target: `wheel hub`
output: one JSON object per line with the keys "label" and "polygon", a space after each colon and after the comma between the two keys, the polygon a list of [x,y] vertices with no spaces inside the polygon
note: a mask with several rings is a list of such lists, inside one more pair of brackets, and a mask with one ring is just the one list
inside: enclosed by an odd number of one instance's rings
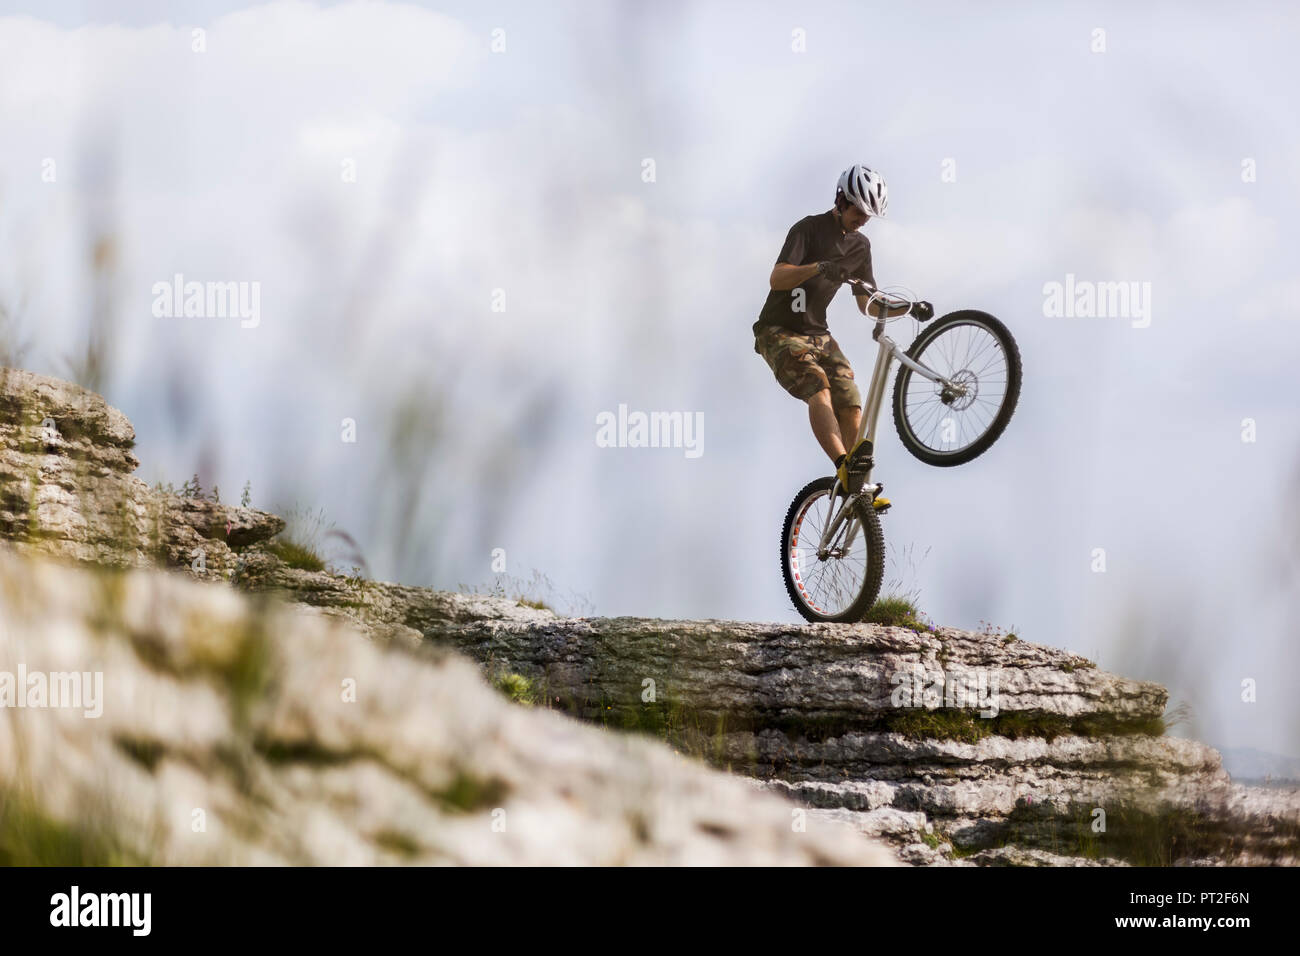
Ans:
{"label": "wheel hub", "polygon": [[974,373],[966,368],[949,377],[948,383],[943,386],[940,392],[940,399],[942,403],[958,411],[964,410],[972,405],[978,396],[978,380]]}

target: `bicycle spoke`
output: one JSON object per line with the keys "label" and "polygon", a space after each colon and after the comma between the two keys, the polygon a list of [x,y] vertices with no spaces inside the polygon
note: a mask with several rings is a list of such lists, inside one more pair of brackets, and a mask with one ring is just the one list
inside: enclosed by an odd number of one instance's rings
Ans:
{"label": "bicycle spoke", "polygon": [[[959,389],[946,404],[942,399],[945,388],[909,370],[905,371],[903,411],[910,432],[921,445],[934,451],[950,454],[960,452],[978,440],[993,423],[1006,400],[1009,372],[1008,359],[997,337],[983,326],[973,322],[954,326],[940,334],[926,346],[917,360]],[[944,438],[951,425],[952,438]]]}
{"label": "bicycle spoke", "polygon": [[[852,605],[861,593],[868,576],[867,536],[859,527],[852,547],[843,551],[843,544],[854,524],[859,523],[855,515],[847,518],[837,530],[825,559],[817,557],[821,535],[836,513],[836,506],[829,501],[829,494],[820,494],[806,501],[800,515],[798,544],[790,549],[791,570],[798,574],[798,584],[806,603],[819,613],[830,615],[841,613]],[[819,529],[814,537],[814,528]]]}

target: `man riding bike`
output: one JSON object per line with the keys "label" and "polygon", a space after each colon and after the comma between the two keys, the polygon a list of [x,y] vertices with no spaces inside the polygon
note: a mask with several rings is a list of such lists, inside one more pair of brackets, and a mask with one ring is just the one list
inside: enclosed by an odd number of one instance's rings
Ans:
{"label": "man riding bike", "polygon": [[[755,351],[763,357],[784,389],[797,399],[808,404],[811,427],[818,442],[834,464],[844,494],[856,494],[871,466],[872,444],[865,439],[849,451],[861,423],[861,399],[851,367],[827,328],[826,309],[843,282],[854,278],[875,287],[869,240],[857,231],[873,216],[884,217],[887,206],[887,189],[879,174],[862,165],[853,165],[839,176],[833,210],[801,219],[790,230],[769,279],[770,291],[754,326]],[[910,314],[925,322],[934,315],[929,302],[918,302],[884,312],[887,318]],[[880,319],[883,306],[865,294],[854,294],[860,312]],[[873,507],[881,511],[889,507],[889,500],[877,496]]]}

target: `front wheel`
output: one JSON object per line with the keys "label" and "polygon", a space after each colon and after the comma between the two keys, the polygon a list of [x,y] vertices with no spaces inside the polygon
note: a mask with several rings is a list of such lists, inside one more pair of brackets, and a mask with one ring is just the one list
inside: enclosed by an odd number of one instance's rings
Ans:
{"label": "front wheel", "polygon": [[903,364],[896,379],[893,400],[896,429],[904,447],[919,460],[935,466],[954,466],[969,462],[987,450],[1004,431],[1015,409],[1021,388],[1021,360],[1015,341],[1003,323],[985,312],[966,310],[948,314],[935,321],[917,337],[905,354],[943,379],[937,383]]}
{"label": "front wheel", "polygon": [[800,614],[810,622],[857,622],[873,605],[881,587],[885,554],[883,534],[878,516],[865,496],[856,502],[853,514],[846,517],[824,548],[819,547],[823,533],[841,505],[841,499],[829,497],[836,479],[829,477],[812,481],[797,494],[788,511],[784,523],[781,545],[782,572],[789,596]]}

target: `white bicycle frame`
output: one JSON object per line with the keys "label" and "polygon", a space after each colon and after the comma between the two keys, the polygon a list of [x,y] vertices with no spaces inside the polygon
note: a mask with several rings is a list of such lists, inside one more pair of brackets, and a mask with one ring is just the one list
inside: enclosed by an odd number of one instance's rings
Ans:
{"label": "white bicycle frame", "polygon": [[[850,282],[855,290],[871,290],[868,297],[868,313],[872,302],[879,301],[882,305],[881,316],[876,319],[872,336],[878,343],[879,347],[857,438],[859,444],[865,439],[869,441],[874,452],[877,421],[882,408],[890,370],[895,359],[918,374],[960,395],[965,393],[965,388],[952,382],[910,357],[890,338],[884,334],[887,313],[892,308],[911,307],[912,300],[890,296],[858,280]],[[868,468],[862,488],[858,493],[845,498],[842,506],[833,514],[821,536],[818,547],[819,554],[825,554],[839,528],[852,512],[852,507],[862,495],[869,495],[871,500],[882,490],[882,485],[871,483],[871,472]],[[842,548],[846,550],[851,546],[857,531],[857,524],[849,528]],[[841,487],[838,477],[831,491],[831,502],[835,501]]]}

